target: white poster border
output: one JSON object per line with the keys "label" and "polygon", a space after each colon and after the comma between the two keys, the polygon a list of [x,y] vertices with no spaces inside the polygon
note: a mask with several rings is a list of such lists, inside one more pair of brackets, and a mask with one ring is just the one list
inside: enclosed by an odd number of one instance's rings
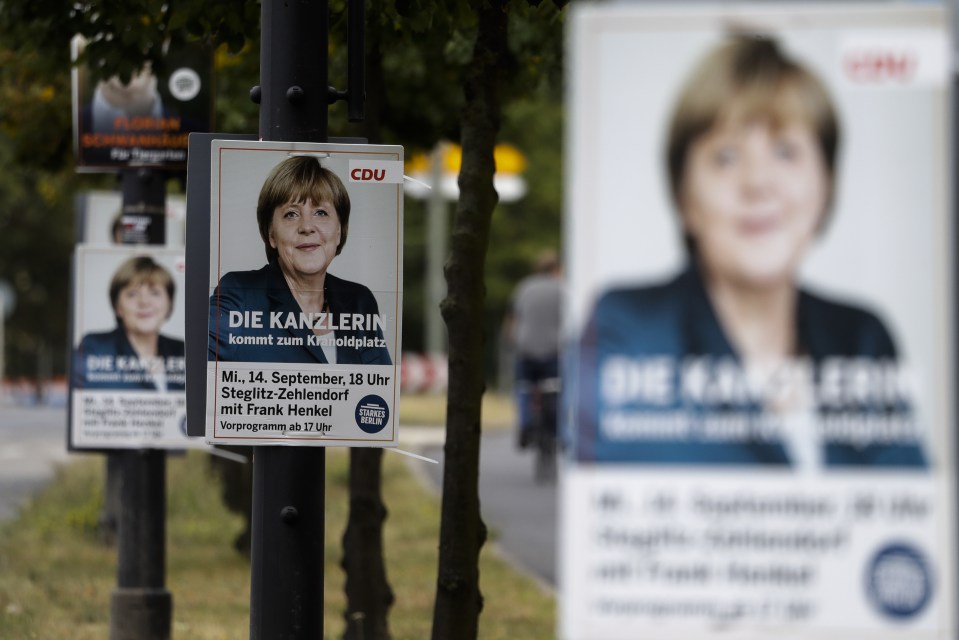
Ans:
{"label": "white poster border", "polygon": [[[321,143],[213,140],[211,147],[211,189],[210,286],[211,301],[217,294],[220,279],[231,272],[259,267],[264,264],[264,244],[255,223],[256,196],[272,168],[288,158],[312,156],[339,178],[352,201],[347,242],[329,269],[341,278],[361,283],[377,301],[382,328],[382,344],[389,353],[390,362],[357,365],[274,360],[226,362],[212,348],[208,364],[206,438],[210,444],[305,446],[349,446],[394,447],[398,446],[399,364],[401,350],[403,205],[402,178],[403,148],[398,146]],[[272,315],[266,313],[258,319],[242,319],[244,328],[278,328]],[[318,390],[297,390],[298,380],[321,381]],[[211,326],[211,341],[219,330]],[[314,347],[309,335],[304,340]]]}
{"label": "white poster border", "polygon": [[[91,244],[79,244],[74,257],[75,293],[70,381],[69,446],[75,450],[207,448],[202,438],[188,436],[186,430],[186,409],[183,348],[185,262],[182,249],[144,245],[102,246]],[[161,353],[165,375],[152,384],[146,370],[133,363],[132,352],[126,355],[115,350],[121,326],[110,303],[109,288],[116,271],[129,261],[140,257],[148,258],[164,269],[171,278],[175,289],[171,312],[160,332],[168,353]],[[96,353],[83,353],[82,344],[88,344]],[[88,367],[87,359],[92,357],[97,364]]]}
{"label": "white poster border", "polygon": [[[718,25],[777,33],[790,29],[807,32],[845,28],[857,39],[870,30],[943,29],[941,7],[777,4],[739,3],[719,5],[579,5],[571,8],[569,42],[571,60],[567,99],[570,113],[567,136],[565,237],[572,239],[565,251],[570,296],[565,320],[569,338],[575,341],[587,321],[588,311],[601,291],[597,283],[607,286],[635,280],[635,271],[614,264],[616,255],[628,255],[646,265],[643,277],[654,280],[674,270],[681,260],[673,222],[665,215],[642,243],[620,247],[638,235],[610,217],[611,203],[627,184],[652,210],[665,211],[671,207],[665,185],[637,184],[628,171],[659,176],[661,169],[636,156],[637,146],[660,143],[630,135],[630,121],[619,112],[629,108],[636,122],[650,116],[638,99],[623,98],[614,110],[605,93],[618,70],[609,62],[607,37],[625,39],[674,31],[718,31]],[[600,517],[594,507],[597,488],[656,480],[675,472],[682,478],[696,477],[697,469],[682,466],[661,468],[658,472],[629,470],[617,465],[568,462],[561,479],[561,518],[560,573],[561,595],[560,637],[569,640],[624,640],[647,632],[658,638],[705,639],[719,637],[740,640],[769,637],[771,631],[793,638],[950,638],[956,633],[956,610],[955,441],[955,407],[951,397],[955,379],[952,284],[955,266],[951,197],[948,178],[949,103],[947,99],[927,117],[946,122],[930,179],[938,186],[923,205],[938,212],[928,230],[935,239],[935,249],[917,259],[917,268],[928,267],[935,276],[918,285],[932,292],[930,307],[905,309],[906,319],[894,329],[907,334],[916,313],[931,314],[939,320],[917,353],[913,343],[912,359],[926,362],[924,405],[939,425],[930,444],[936,455],[934,490],[930,500],[937,514],[934,528],[937,601],[935,620],[924,629],[890,623],[886,628],[830,630],[807,627],[754,627],[719,624],[673,630],[659,623],[648,627],[610,627],[587,613],[591,595],[584,587],[583,560],[597,543],[583,528]],[[621,243],[613,248],[600,242],[614,226]],[[662,99],[650,86],[633,87],[653,102]],[[760,484],[767,475],[733,474],[723,478],[737,477]],[[653,248],[659,257],[646,260],[644,254],[658,242],[668,248]],[[945,77],[941,69],[921,79]],[[879,290],[882,282],[871,282],[865,289]],[[944,69],[951,51],[943,46]],[[673,67],[664,62],[662,74],[672,73]],[[677,479],[677,491],[687,481]],[[884,91],[880,86],[861,91]],[[840,282],[839,292],[850,290]]]}

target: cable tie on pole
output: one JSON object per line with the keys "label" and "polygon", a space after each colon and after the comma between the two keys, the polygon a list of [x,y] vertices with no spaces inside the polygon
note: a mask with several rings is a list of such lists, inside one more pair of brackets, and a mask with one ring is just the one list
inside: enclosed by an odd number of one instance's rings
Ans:
{"label": "cable tie on pole", "polygon": [[208,451],[211,455],[217,456],[228,460],[242,464],[247,464],[250,459],[246,456],[215,447],[210,447]]}
{"label": "cable tie on pole", "polygon": [[404,180],[407,180],[414,183],[426,188],[427,189],[432,190],[432,186],[428,184],[404,174],[403,176]]}
{"label": "cable tie on pole", "polygon": [[428,457],[413,453],[402,449],[389,447],[384,447],[385,450],[394,452],[417,459],[435,464],[440,464],[437,460],[432,459]]}

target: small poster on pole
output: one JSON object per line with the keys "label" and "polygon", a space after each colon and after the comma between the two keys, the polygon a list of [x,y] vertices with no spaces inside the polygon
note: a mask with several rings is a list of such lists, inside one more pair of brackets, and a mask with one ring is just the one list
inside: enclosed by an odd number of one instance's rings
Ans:
{"label": "small poster on pole", "polygon": [[570,365],[564,372],[571,439],[562,478],[561,637],[567,640],[794,638],[808,640],[875,638],[929,640],[956,636],[954,213],[951,201],[950,46],[942,7],[746,3],[655,7],[621,4],[581,4],[571,14],[570,140],[566,226]]}
{"label": "small poster on pole", "polygon": [[396,447],[402,294],[403,149],[395,146],[233,141],[212,142],[212,169],[206,438],[211,444]]}
{"label": "small poster on pole", "polygon": [[[170,47],[165,59],[165,70],[158,72],[147,65],[125,80],[118,77],[95,80],[88,65],[81,64],[73,68],[74,141],[77,169],[82,172],[112,171],[132,166],[148,166],[166,169],[185,169],[187,164],[188,133],[210,131],[213,115],[212,52],[200,43]],[[84,51],[86,41],[77,35],[71,44],[74,60]]]}
{"label": "small poster on pole", "polygon": [[[95,190],[86,192],[79,196],[76,209],[78,242],[94,245],[153,244],[144,237],[149,232],[149,225],[142,215],[124,215],[122,209],[122,196],[120,192]],[[166,197],[163,220],[165,247],[184,247],[186,201],[182,195],[171,195]]]}
{"label": "small poster on pole", "polygon": [[183,330],[183,291],[186,274],[182,250],[134,246],[112,247],[79,245],[75,257],[74,347],[71,359],[71,404],[70,447],[77,449],[143,448],[164,449],[206,446],[202,439],[186,436],[185,373]]}

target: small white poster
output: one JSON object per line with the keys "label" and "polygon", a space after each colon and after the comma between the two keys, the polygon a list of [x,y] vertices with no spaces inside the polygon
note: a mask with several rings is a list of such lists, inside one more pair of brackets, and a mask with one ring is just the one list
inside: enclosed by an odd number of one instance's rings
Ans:
{"label": "small white poster", "polygon": [[75,256],[74,348],[72,352],[70,446],[79,449],[126,448],[181,449],[187,447],[205,447],[203,439],[186,436],[183,292],[186,273],[182,250],[140,246],[97,247],[80,245]]}

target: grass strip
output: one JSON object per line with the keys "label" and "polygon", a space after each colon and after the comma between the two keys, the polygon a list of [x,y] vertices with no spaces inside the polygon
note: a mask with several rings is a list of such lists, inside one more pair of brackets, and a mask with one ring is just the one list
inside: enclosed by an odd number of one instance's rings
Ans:
{"label": "grass strip", "polygon": [[[0,639],[44,639],[101,640],[109,636],[109,601],[116,584],[116,550],[99,542],[95,527],[102,503],[103,465],[101,456],[90,455],[61,468],[45,490],[25,505],[16,519],[0,526]],[[207,454],[195,451],[168,457],[167,586],[174,599],[173,636],[178,640],[229,640],[249,638],[249,563],[232,549],[231,542],[242,526],[239,519],[221,504],[219,479],[210,471]],[[397,600],[390,616],[394,640],[421,640],[430,636],[437,556],[439,512],[437,501],[413,475],[405,458],[389,454],[384,457],[383,484],[389,514],[384,533],[388,572]],[[479,635],[485,640],[532,640],[554,638],[555,599],[528,579],[512,570],[487,547],[481,556],[481,581],[486,600]],[[348,454],[344,449],[330,449],[327,455],[325,613],[325,638],[342,638],[344,601],[340,543],[347,511]]]}
{"label": "grass strip", "polygon": [[[417,394],[415,395],[403,395],[400,404],[400,421],[402,425],[431,426],[444,426],[446,418],[446,403],[447,399],[445,394]],[[512,428],[516,422],[515,411],[512,397],[507,394],[488,392],[483,395],[482,402],[482,421],[484,431]]]}

